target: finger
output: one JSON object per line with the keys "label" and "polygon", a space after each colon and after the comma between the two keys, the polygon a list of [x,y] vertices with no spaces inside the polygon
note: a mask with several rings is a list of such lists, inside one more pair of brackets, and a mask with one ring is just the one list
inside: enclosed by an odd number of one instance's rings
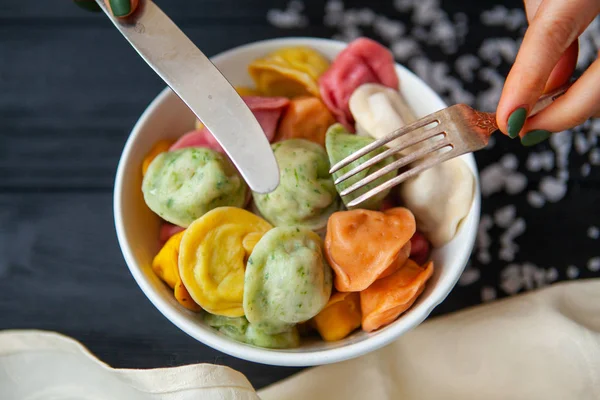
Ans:
{"label": "finger", "polygon": [[[570,0],[568,1],[545,1],[541,3],[526,33],[515,62],[507,78],[497,110],[497,121],[501,130],[513,138],[518,134],[525,120],[527,113],[543,91],[550,75],[560,59],[567,49],[575,40],[581,31],[589,24],[600,8],[600,2],[593,0]],[[511,114],[513,117],[510,122],[510,130],[508,126]]]}
{"label": "finger", "polygon": [[579,47],[579,43],[577,39],[566,51],[560,59],[552,71],[547,81],[543,92],[546,93],[555,89],[565,84],[572,76],[575,70],[577,62]]}
{"label": "finger", "polygon": [[524,7],[526,12],[527,20],[531,23],[539,7],[543,0],[524,0]]}
{"label": "finger", "polygon": [[560,132],[572,128],[581,124],[591,117],[598,114],[600,110],[600,60],[597,59],[573,85],[569,89],[565,94],[557,99],[548,107],[528,120],[524,127],[521,141],[524,145],[528,146],[536,144],[548,138],[552,132]]}
{"label": "finger", "polygon": [[111,12],[114,16],[119,18],[126,17],[132,14],[137,8],[139,0],[105,0],[105,2]]}

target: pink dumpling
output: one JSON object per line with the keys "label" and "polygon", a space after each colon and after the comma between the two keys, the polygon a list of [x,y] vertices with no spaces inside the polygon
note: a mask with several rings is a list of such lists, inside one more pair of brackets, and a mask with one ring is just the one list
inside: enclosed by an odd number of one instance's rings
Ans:
{"label": "pink dumpling", "polygon": [[[282,97],[241,96],[242,98],[250,109],[261,126],[269,142],[273,141],[276,131],[278,123],[283,113],[289,104],[289,99]],[[223,152],[218,142],[206,127],[206,141],[213,147],[221,149],[220,151]]]}
{"label": "pink dumpling", "polygon": [[208,148],[223,153],[225,152],[212,136],[206,128],[202,128],[202,129],[189,132],[180,137],[169,149],[169,151],[190,147],[197,147]]}
{"label": "pink dumpling", "polygon": [[351,42],[336,58],[328,70],[319,78],[319,86],[322,99],[338,121],[354,133],[354,121],[348,106],[349,99],[353,92],[361,85],[367,83],[378,83],[394,89],[398,88],[399,82],[392,53],[386,48],[373,40],[365,38],[360,38]]}
{"label": "pink dumpling", "polygon": [[178,233],[184,230],[185,228],[166,222],[163,222],[163,223],[160,228],[159,235],[159,240],[161,245],[163,245],[167,242],[169,238]]}

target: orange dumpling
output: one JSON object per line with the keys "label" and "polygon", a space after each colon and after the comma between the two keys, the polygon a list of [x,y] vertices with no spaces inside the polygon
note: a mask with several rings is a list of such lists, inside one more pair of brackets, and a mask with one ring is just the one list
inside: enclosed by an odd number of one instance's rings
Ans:
{"label": "orange dumpling", "polygon": [[413,261],[409,259],[401,268],[391,275],[385,278],[377,280],[369,287],[360,293],[362,316],[362,329],[367,332],[373,331],[391,323],[401,314],[411,307],[412,305],[424,289],[426,283],[433,273],[433,261],[428,262],[423,268]]}
{"label": "orange dumpling", "polygon": [[377,279],[381,279],[386,277],[392,274],[402,267],[406,262],[409,259],[412,247],[410,239],[401,249],[396,260],[377,277]]}
{"label": "orange dumpling", "polygon": [[300,97],[292,99],[279,124],[275,138],[275,141],[296,138],[305,139],[319,144],[325,147],[325,136],[329,127],[336,122],[333,116],[322,101],[318,98],[314,97]]}
{"label": "orange dumpling", "polygon": [[[337,212],[331,215],[328,221],[325,243],[325,253],[328,261],[335,273],[335,286],[338,291],[343,292],[361,291],[367,288],[378,278],[391,272],[396,268],[394,264],[402,252],[403,247],[409,242],[416,229],[415,219],[413,215],[408,209],[399,207],[382,212],[360,209]],[[392,271],[386,271],[389,267]]]}

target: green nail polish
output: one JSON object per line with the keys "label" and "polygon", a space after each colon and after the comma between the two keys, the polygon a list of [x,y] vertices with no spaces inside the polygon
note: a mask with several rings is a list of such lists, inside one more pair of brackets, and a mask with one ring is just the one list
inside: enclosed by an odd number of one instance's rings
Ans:
{"label": "green nail polish", "polygon": [[508,134],[510,138],[516,138],[523,127],[527,116],[527,112],[525,108],[522,107],[512,112],[508,119],[507,123],[508,127]]}
{"label": "green nail polish", "polygon": [[96,12],[100,12],[102,10],[99,6],[95,1],[91,0],[74,0],[75,4],[79,6],[81,8],[90,11]]}
{"label": "green nail polish", "polygon": [[130,0],[110,0],[110,4],[113,15],[117,17],[120,17],[128,15],[131,11],[131,9]]}
{"label": "green nail polish", "polygon": [[533,130],[528,132],[521,138],[521,142],[523,146],[532,146],[537,144],[547,139],[551,136],[551,132],[544,130],[541,129],[537,130]]}

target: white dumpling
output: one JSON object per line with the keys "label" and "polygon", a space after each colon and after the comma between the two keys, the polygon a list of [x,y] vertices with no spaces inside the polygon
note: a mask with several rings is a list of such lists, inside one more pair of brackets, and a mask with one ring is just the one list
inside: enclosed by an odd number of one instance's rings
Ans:
{"label": "white dumpling", "polygon": [[[411,122],[410,113],[403,99],[398,91],[379,84],[370,83],[368,84],[363,84],[354,91],[349,100],[349,107],[353,117],[356,122],[356,131],[358,135],[369,136],[379,139]],[[386,145],[393,146],[396,141],[392,141]]]}
{"label": "white dumpling", "polygon": [[423,172],[417,176],[408,180],[399,186],[399,194],[405,206],[414,213],[417,223],[417,229],[423,233],[431,242],[434,247],[442,246],[451,240],[455,235],[461,222],[468,214],[474,197],[475,179],[473,173],[465,162],[458,157],[438,165]]}

